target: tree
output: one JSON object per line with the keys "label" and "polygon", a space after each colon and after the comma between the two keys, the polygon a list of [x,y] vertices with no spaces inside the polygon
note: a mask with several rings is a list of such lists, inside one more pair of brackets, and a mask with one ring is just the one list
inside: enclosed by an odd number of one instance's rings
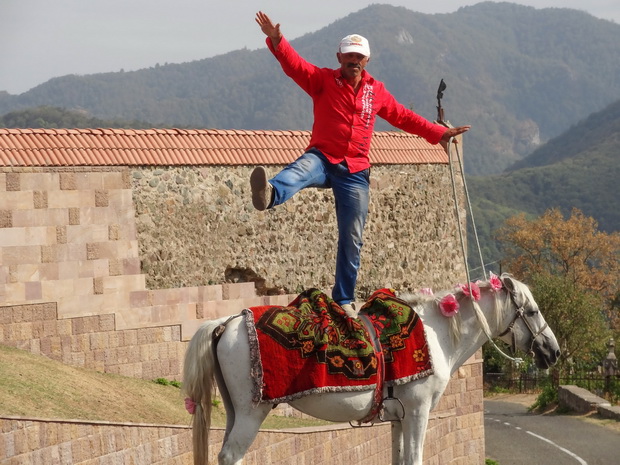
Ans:
{"label": "tree", "polygon": [[610,298],[618,289],[620,265],[620,233],[608,234],[597,230],[597,223],[593,218],[585,217],[578,209],[573,209],[570,218],[565,221],[559,209],[551,209],[538,219],[527,220],[524,213],[508,219],[500,232],[501,242],[505,244],[504,250],[506,262],[514,273],[524,277],[540,273],[558,274],[566,277],[577,285],[599,292],[606,298]]}
{"label": "tree", "polygon": [[508,219],[498,235],[505,253],[503,264],[507,270],[530,285],[543,314],[554,331],[563,352],[560,362],[560,370],[573,364],[580,368],[590,367],[600,361],[600,351],[608,337],[610,328],[619,328],[618,307],[614,302],[619,291],[620,253],[620,233],[609,234],[598,231],[596,221],[583,215],[579,210],[574,209],[566,221],[559,211],[553,208],[540,217],[529,220],[522,214]]}
{"label": "tree", "polygon": [[620,329],[618,307],[612,304],[620,288],[620,233],[605,233],[597,230],[597,223],[593,218],[585,217],[579,209],[574,209],[566,221],[558,209],[551,209],[537,219],[528,220],[523,213],[508,219],[499,233],[499,240],[503,245],[505,264],[509,271],[522,279],[527,280],[535,275],[555,275],[564,277],[579,289],[595,293],[603,299],[603,307],[612,328]]}
{"label": "tree", "polygon": [[556,369],[561,373],[567,373],[573,369],[580,371],[594,369],[600,362],[606,353],[605,344],[611,334],[602,310],[604,302],[602,298],[590,291],[580,288],[565,276],[541,273],[530,277],[529,284],[543,315],[552,328],[560,346],[562,353]]}

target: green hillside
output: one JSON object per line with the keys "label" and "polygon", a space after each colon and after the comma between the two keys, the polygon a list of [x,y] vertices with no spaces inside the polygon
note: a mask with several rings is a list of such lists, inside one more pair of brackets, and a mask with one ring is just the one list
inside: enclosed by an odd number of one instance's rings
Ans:
{"label": "green hillside", "polygon": [[[620,231],[620,183],[620,100],[600,112],[594,114],[565,133],[546,144],[509,170],[502,174],[467,178],[477,230],[484,250],[483,256],[486,262],[498,260],[501,254],[494,240],[495,232],[509,216],[522,212],[538,216],[551,208],[557,207],[567,216],[573,207],[580,209],[584,214],[597,220],[599,229],[606,232]],[[480,261],[471,258],[471,264]],[[470,258],[473,251],[470,245]]]}
{"label": "green hillside", "polygon": [[116,128],[147,129],[155,127],[152,124],[139,121],[109,120],[105,120],[88,116],[85,112],[46,106],[35,107],[10,112],[0,117],[0,128],[43,128],[47,129],[68,128]]}
{"label": "green hillside", "polygon": [[[448,119],[455,125],[472,124],[472,129],[467,136],[466,171],[474,175],[498,173],[529,154],[539,146],[620,97],[620,25],[595,18],[583,12],[562,8],[539,9],[508,3],[486,2],[462,8],[451,14],[421,14],[405,8],[386,5],[372,5],[326,26],[320,30],[291,41],[303,57],[320,66],[336,67],[335,50],[341,37],[353,30],[368,36],[373,52],[368,71],[384,82],[400,101],[431,120],[436,116],[436,91],[442,77],[448,85],[442,102]],[[72,75],[55,78],[20,95],[0,94],[0,115],[25,108],[47,106],[79,110],[94,118],[129,121],[146,121],[155,126],[211,128],[260,129],[310,129],[312,120],[310,99],[284,74],[261,40],[254,50],[239,50],[211,58],[180,64],[155,64],[152,68],[131,72],[114,72],[80,76]],[[243,27],[256,28],[251,17]],[[390,129],[386,124],[378,124],[377,130]]]}

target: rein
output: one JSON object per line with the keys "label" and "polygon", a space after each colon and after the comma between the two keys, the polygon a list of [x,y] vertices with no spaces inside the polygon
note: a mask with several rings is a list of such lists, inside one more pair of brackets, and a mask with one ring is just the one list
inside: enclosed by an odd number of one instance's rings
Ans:
{"label": "rein", "polygon": [[[465,241],[461,225],[461,220],[456,186],[456,182],[453,165],[452,148],[454,137],[450,137],[447,145],[448,151],[448,158],[450,171],[457,224],[465,268],[471,301],[477,313],[480,313],[482,318],[484,318],[477,304],[472,296],[470,272],[467,260],[467,255],[465,245]],[[472,224],[472,228],[474,235],[481,264],[483,275],[486,279],[486,271],[474,219],[470,198],[464,173],[464,168],[461,156],[459,152],[458,146],[455,141],[456,151],[456,157],[458,161],[463,183],[467,207]],[[482,327],[483,331],[487,337],[488,340],[499,354],[515,363],[517,366],[523,363],[523,359],[516,357],[512,357],[502,351],[493,340],[491,335],[483,325]],[[519,310],[519,307],[514,300],[514,296],[509,292],[515,305]],[[518,313],[510,326],[514,326],[514,323],[519,317]],[[530,325],[526,323],[528,327],[531,331]],[[524,313],[521,306],[521,313]]]}
{"label": "rein", "polygon": [[[461,228],[461,215],[459,211],[459,205],[458,196],[456,190],[456,180],[454,174],[454,168],[452,165],[452,143],[455,137],[451,137],[448,141],[448,164],[450,167],[450,178],[452,182],[452,194],[454,197],[454,208],[456,213],[457,225],[459,232],[459,238],[461,241],[461,249],[465,263],[465,273],[467,276],[467,281],[469,288],[469,293],[471,301],[474,306],[478,305],[471,296],[471,279],[467,262],[467,252],[465,249],[465,239],[463,236],[463,228]],[[486,278],[486,271],[482,257],[482,251],[478,237],[474,220],[474,214],[471,207],[471,202],[467,188],[467,183],[465,180],[465,173],[458,146],[455,142],[456,148],[456,157],[459,163],[463,180],[463,188],[465,191],[465,199],[471,220],[472,228],[478,249],[483,276]],[[515,363],[518,367],[524,360],[518,357],[512,357],[501,350],[493,340],[493,339],[483,326],[482,330],[491,344],[499,354]]]}
{"label": "rein", "polygon": [[[481,325],[482,329],[485,334],[487,338],[489,343],[493,346],[498,353],[518,366],[523,363],[523,359],[519,357],[513,357],[507,354],[499,348],[493,339],[492,335]],[[484,318],[484,316],[479,308],[477,302],[470,296],[471,301],[474,308],[477,307],[476,312],[479,313],[482,318]],[[518,317],[517,315],[511,324],[514,325],[514,323]],[[515,342],[515,348],[516,346],[516,340]],[[513,349],[513,353],[515,352]]]}

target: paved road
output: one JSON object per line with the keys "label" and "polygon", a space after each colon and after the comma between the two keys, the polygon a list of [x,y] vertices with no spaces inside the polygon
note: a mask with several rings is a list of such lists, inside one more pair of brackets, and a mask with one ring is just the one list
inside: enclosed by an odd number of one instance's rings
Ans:
{"label": "paved road", "polygon": [[528,413],[526,407],[517,403],[495,400],[485,400],[485,436],[486,456],[496,461],[501,465],[620,465],[620,432],[591,423],[577,417],[568,415],[536,415]]}

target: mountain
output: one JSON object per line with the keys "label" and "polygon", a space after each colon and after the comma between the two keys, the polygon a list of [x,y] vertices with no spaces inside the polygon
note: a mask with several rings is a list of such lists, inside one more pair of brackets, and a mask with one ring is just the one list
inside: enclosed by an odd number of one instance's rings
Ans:
{"label": "mountain", "polygon": [[[620,25],[571,9],[539,9],[508,3],[483,2],[448,14],[422,14],[400,7],[372,5],[292,42],[301,55],[319,66],[336,67],[335,50],[340,38],[352,30],[369,37],[373,53],[367,70],[383,82],[399,100],[430,120],[436,117],[437,89],[442,77],[447,85],[442,102],[446,116],[454,125],[471,124],[473,129],[466,135],[465,169],[470,174],[496,174],[522,159],[542,144],[620,97]],[[156,126],[256,129],[310,129],[312,122],[311,101],[282,71],[263,43],[257,43],[258,50],[239,50],[211,58],[180,64],[168,64],[132,72],[103,73],[84,76],[71,75],[55,78],[20,95],[0,92],[0,114],[31,107],[50,106],[85,111],[92,117],[110,120],[147,121]],[[380,123],[377,130],[391,129],[386,123]]]}
{"label": "mountain", "polygon": [[[553,139],[501,174],[485,176],[470,176],[466,178],[472,204],[473,213],[485,262],[499,259],[501,252],[494,238],[495,232],[507,218],[521,212],[534,216],[540,215],[550,208],[559,208],[567,218],[573,208],[577,208],[597,221],[599,230],[609,233],[620,231],[620,210],[618,206],[620,197],[620,100],[593,114],[558,137]],[[473,237],[470,230],[470,263],[480,263],[475,257]]]}
{"label": "mountain", "polygon": [[620,155],[620,101],[616,101],[602,111],[592,114],[572,127],[559,137],[555,138],[539,148],[519,162],[506,169],[509,172],[521,169],[552,165],[573,158],[578,158],[588,153],[599,152]]}
{"label": "mountain", "polygon": [[0,117],[0,128],[44,128],[48,129],[61,128],[120,128],[143,129],[154,128],[152,124],[135,120],[131,121],[115,120],[106,120],[90,117],[83,111],[73,111],[55,107],[41,106],[42,107],[30,108],[10,112]]}

